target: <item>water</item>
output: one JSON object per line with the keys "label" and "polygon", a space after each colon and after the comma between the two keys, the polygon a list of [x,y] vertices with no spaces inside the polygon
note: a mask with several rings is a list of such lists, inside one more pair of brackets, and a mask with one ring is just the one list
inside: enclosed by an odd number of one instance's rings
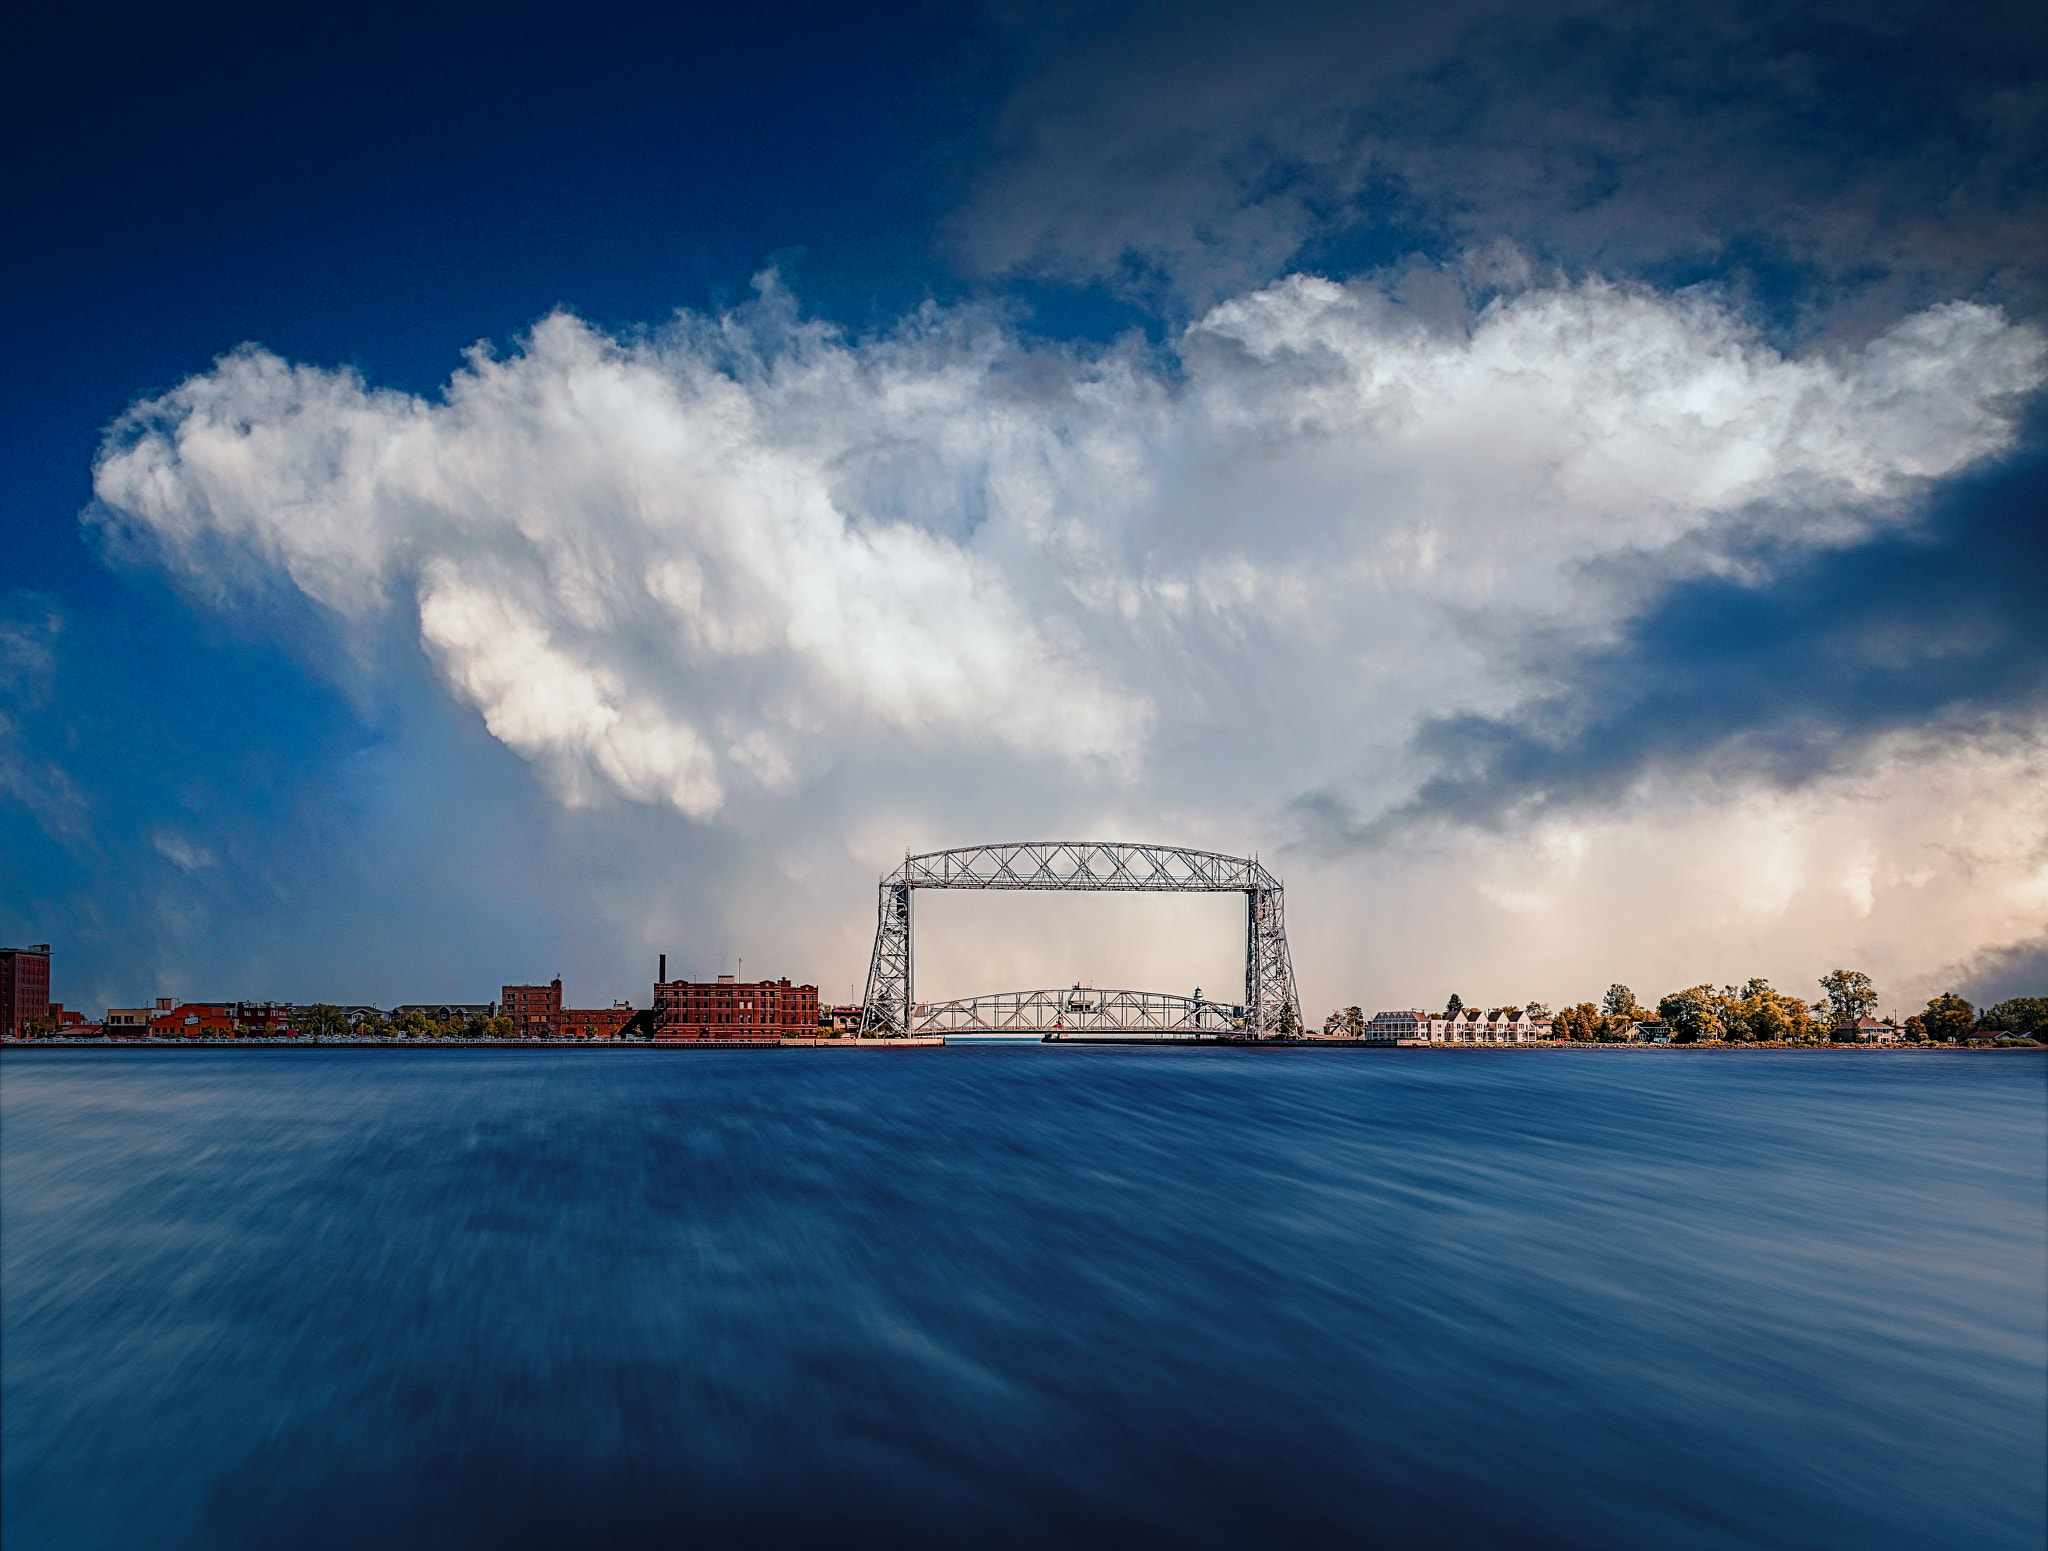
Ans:
{"label": "water", "polygon": [[2048,1382],[2048,1060],[2025,1055],[1068,1050],[1024,1046],[918,1052],[326,1051],[10,1053],[0,1065],[0,1450],[8,1547],[312,1547],[1285,1545],[2040,1548]]}

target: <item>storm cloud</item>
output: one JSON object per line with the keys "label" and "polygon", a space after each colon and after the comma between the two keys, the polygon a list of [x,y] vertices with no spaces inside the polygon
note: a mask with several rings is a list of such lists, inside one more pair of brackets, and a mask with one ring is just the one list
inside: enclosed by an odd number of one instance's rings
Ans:
{"label": "storm cloud", "polygon": [[[1809,719],[1838,694],[1882,700],[1882,663],[1775,695],[1758,639],[1877,640],[1897,603],[1841,614],[1959,520],[1992,525],[2028,499],[1929,501],[1939,481],[2014,450],[2020,401],[2048,371],[2042,336],[1981,305],[1947,304],[1913,315],[1861,348],[1792,359],[1717,300],[1586,278],[1508,290],[1447,270],[1471,317],[1453,332],[1385,287],[1296,276],[1223,300],[1161,351],[1134,339],[1099,348],[1034,340],[997,309],[928,307],[889,331],[861,338],[807,319],[771,276],[749,306],[624,340],[558,314],[504,359],[482,352],[432,401],[247,349],[130,414],[112,433],[96,472],[98,530],[206,599],[297,597],[308,636],[408,631],[438,683],[572,806],[651,805],[730,829],[790,870],[816,869],[820,830],[840,832],[824,874],[854,881],[904,844],[981,830],[1172,832],[1231,849],[1286,829],[1286,797],[1345,786],[1382,808],[1492,824],[1606,796],[1654,757],[1673,768]],[[1958,614],[1960,579],[1945,585],[1955,647],[1899,637],[1898,704],[1871,729],[1997,704],[2025,737],[2034,682]],[[1646,609],[1631,570],[1679,554],[1702,571]],[[1575,648],[1549,666],[1570,686],[1532,701],[1524,691],[1545,646]],[[1789,752],[1750,773],[1779,784],[1799,777]],[[1788,601],[1811,591],[1813,625]]]}

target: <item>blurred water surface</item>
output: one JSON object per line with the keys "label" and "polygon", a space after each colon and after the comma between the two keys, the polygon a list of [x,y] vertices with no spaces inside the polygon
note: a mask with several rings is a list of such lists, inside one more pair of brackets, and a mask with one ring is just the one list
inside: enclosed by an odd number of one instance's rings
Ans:
{"label": "blurred water surface", "polygon": [[393,1050],[21,1052],[0,1060],[0,1460],[6,1547],[485,1547],[713,1545],[1187,1545],[2041,1547],[2048,1355],[2048,1061],[2023,1055],[1078,1050],[1007,1046],[902,1053]]}

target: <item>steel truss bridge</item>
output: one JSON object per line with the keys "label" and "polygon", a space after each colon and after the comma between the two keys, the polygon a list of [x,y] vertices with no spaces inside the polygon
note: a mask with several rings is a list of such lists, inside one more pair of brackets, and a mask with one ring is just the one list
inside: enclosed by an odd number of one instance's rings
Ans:
{"label": "steel truss bridge", "polygon": [[1167,993],[1076,987],[993,994],[947,1002],[912,1004],[909,1030],[917,1035],[1017,1034],[1045,1038],[1084,1037],[1223,1038],[1241,1035],[1245,1024],[1243,1007]]}
{"label": "steel truss bridge", "polygon": [[[1207,1034],[1259,1038],[1299,1030],[1299,1001],[1285,932],[1283,886],[1256,860],[1176,847],[1109,842],[1049,842],[1000,843],[913,855],[880,881],[877,930],[860,1030],[867,1037],[896,1037],[912,1033],[987,1030],[1006,1018],[1011,1032],[1071,1032],[1073,1025],[1059,1026],[1058,1000],[1086,996],[1103,1004],[1080,1014],[1088,1031],[1172,1038]],[[1231,1007],[1162,993],[1070,990],[1006,993],[920,1006],[913,995],[912,896],[917,889],[1031,890],[1036,891],[1239,892],[1247,899],[1246,964],[1243,1003]]]}

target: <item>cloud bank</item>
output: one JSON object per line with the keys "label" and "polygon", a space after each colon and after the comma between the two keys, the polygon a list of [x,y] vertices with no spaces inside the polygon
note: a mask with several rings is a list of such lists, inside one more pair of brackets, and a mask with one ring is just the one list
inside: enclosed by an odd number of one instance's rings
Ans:
{"label": "cloud bank", "polygon": [[[1688,694],[1659,663],[1678,588],[1750,600],[1917,542],[1947,481],[2009,455],[2048,361],[2040,332],[1971,302],[1921,309],[1857,348],[1787,357],[1713,295],[1553,276],[1495,257],[1388,287],[1294,275],[1220,299],[1167,344],[1049,345],[997,309],[934,306],[868,337],[807,321],[770,276],[749,306],[622,339],[558,313],[502,360],[479,350],[433,401],[246,347],[122,419],[96,463],[93,523],[117,552],[161,567],[211,608],[260,608],[286,634],[342,656],[400,636],[448,695],[576,809],[650,811],[740,839],[727,881],[766,865],[806,898],[782,923],[831,984],[865,948],[865,884],[902,847],[1059,832],[1153,835],[1235,849],[1299,838],[1303,973],[1311,998],[1429,995],[1487,937],[1545,944],[1539,972],[1592,974],[1613,907],[1570,893],[1592,855],[1661,825],[1676,852],[1753,823],[1758,802],[1855,804],[1827,782],[1924,783],[1927,770],[2001,771],[1983,800],[2032,837],[2002,783],[2039,760],[2038,680],[1998,694],[1997,751],[1978,722],[1945,754],[1914,733],[1980,701],[1994,646],[1959,636],[1948,678],[1911,668],[1934,650],[1913,630],[1841,648],[1922,687],[1889,710],[1817,692],[1796,705],[1809,728],[1854,726],[1837,761],[1717,764],[1755,723],[1739,714],[1684,738],[1669,731]],[[1904,975],[1977,951],[2040,891],[2040,836],[2005,864],[2009,910],[1928,910],[1923,943],[1886,945]],[[1376,903],[1441,876],[1454,852],[1461,880],[1448,898],[1485,929],[1399,951]],[[1517,737],[1645,747],[1595,780],[1501,754]],[[1861,787],[1870,830],[1841,854],[1888,856],[1899,817]],[[1756,920],[1736,909],[1697,942],[1739,954]],[[1564,891],[1533,914],[1532,866]],[[1386,979],[1400,961],[1432,981],[1413,990]]]}
{"label": "cloud bank", "polygon": [[1794,336],[1819,328],[1866,334],[1931,301],[1962,296],[1999,300],[2031,316],[2048,300],[2048,92],[2042,88],[2043,35],[2033,6],[1992,3],[1959,13],[1921,0],[1784,7],[1729,0],[1679,7],[1587,0],[1461,0],[1427,8],[1289,0],[1255,9],[1194,4],[1134,9],[1084,45],[1064,49],[1006,106],[993,157],[950,227],[960,257],[987,273],[1107,286],[1154,304],[1200,308],[1302,262],[1351,270],[1507,238],[1550,261],[1678,283],[1709,273],[1735,280]]}

